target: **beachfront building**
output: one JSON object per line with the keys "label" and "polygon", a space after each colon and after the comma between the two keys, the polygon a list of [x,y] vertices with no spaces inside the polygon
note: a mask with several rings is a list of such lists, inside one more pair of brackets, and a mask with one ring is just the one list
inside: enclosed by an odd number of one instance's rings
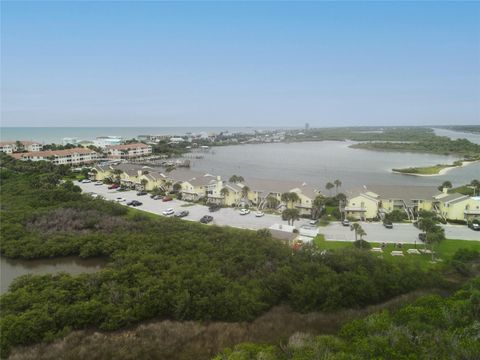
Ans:
{"label": "beachfront building", "polygon": [[131,143],[133,144],[114,145],[110,145],[106,146],[107,153],[109,158],[118,159],[126,159],[139,157],[148,156],[152,154],[152,146],[141,143]]}
{"label": "beachfront building", "polygon": [[122,144],[123,142],[123,138],[116,136],[100,136],[102,137],[98,137],[94,140],[93,141],[93,145],[100,148],[104,149],[108,147],[109,146],[117,146]]}
{"label": "beachfront building", "polygon": [[10,154],[17,152],[25,151],[32,152],[37,152],[42,150],[43,146],[41,143],[32,141],[2,141],[4,142],[0,142],[0,151],[5,153]]}
{"label": "beachfront building", "polygon": [[60,150],[42,151],[32,152],[16,153],[12,154],[13,157],[20,160],[31,161],[51,161],[53,164],[58,165],[64,164],[65,165],[72,165],[87,164],[95,162],[99,158],[99,154],[96,152],[87,148],[74,148],[72,149]]}
{"label": "beachfront building", "polygon": [[[248,196],[248,199],[260,209],[267,207],[269,197],[275,198],[279,204],[278,210],[283,210],[288,207],[295,208],[299,210],[300,215],[305,216],[311,216],[314,201],[317,196],[321,195],[321,191],[316,187],[306,183],[301,183],[286,181],[273,181],[256,179],[252,179],[247,182],[250,189]],[[286,203],[282,201],[282,193],[296,193],[299,200],[292,203],[290,202]]]}
{"label": "beachfront building", "polygon": [[354,220],[383,219],[386,214],[394,210],[399,210],[406,213],[408,220],[417,220],[420,210],[436,212],[443,220],[451,220],[468,221],[480,218],[480,199],[457,193],[449,194],[446,188],[440,191],[435,187],[423,186],[384,186],[376,185],[374,186],[365,186],[359,190],[347,191],[347,203],[343,210],[346,217]]}
{"label": "beachfront building", "polygon": [[435,197],[434,209],[444,220],[469,221],[476,219],[480,219],[480,197],[470,197],[470,196],[457,193],[449,194],[443,191],[443,193]]}
{"label": "beachfront building", "polygon": [[408,219],[413,220],[417,219],[420,210],[430,211],[434,211],[435,196],[442,194],[436,187],[426,186],[375,185],[365,186],[361,189],[353,190],[347,192],[347,203],[343,210],[347,218],[358,220],[364,220],[378,218],[382,219],[386,214],[394,210],[399,210],[405,212]]}

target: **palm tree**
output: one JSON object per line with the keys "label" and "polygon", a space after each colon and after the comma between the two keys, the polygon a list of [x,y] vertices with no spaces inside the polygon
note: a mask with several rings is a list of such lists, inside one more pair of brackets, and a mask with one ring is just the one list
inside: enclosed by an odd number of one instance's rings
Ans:
{"label": "palm tree", "polygon": [[221,197],[222,195],[224,199],[223,199],[225,203],[226,199],[226,198],[229,194],[229,190],[225,187],[223,187],[220,191]]}
{"label": "palm tree", "polygon": [[233,183],[237,183],[244,182],[244,178],[242,176],[232,175],[229,180],[229,182]]}
{"label": "palm tree", "polygon": [[282,217],[289,222],[288,223],[288,224],[293,226],[295,221],[300,219],[300,214],[298,210],[299,209],[285,209],[282,214]]}
{"label": "palm tree", "polygon": [[425,247],[430,244],[432,256],[432,261],[434,260],[433,247],[435,243],[442,241],[445,237],[444,229],[437,225],[437,219],[431,213],[427,212],[422,212],[423,217],[418,220],[418,225],[419,229],[423,231],[425,235]]}
{"label": "palm tree", "polygon": [[268,208],[275,209],[277,208],[279,204],[279,200],[274,196],[272,195],[268,195],[266,199],[266,203]]}
{"label": "palm tree", "polygon": [[292,208],[293,208],[294,203],[299,201],[300,199],[300,198],[297,193],[293,192],[287,192],[281,194],[281,200],[286,203],[287,207]]}
{"label": "palm tree", "polygon": [[173,191],[177,192],[180,191],[182,187],[181,188],[181,183],[177,182],[173,184]]}
{"label": "palm tree", "polygon": [[335,187],[335,185],[333,183],[329,182],[327,182],[326,186],[325,186],[328,191],[329,189],[330,197],[331,195],[331,189]]}
{"label": "palm tree", "polygon": [[443,191],[445,189],[443,188],[451,189],[453,186],[451,182],[449,181],[445,181],[438,187],[439,191]]}
{"label": "palm tree", "polygon": [[334,182],[334,184],[336,188],[336,192],[338,195],[338,188],[341,187],[342,183],[339,179],[336,179]]}
{"label": "palm tree", "polygon": [[325,204],[325,199],[322,195],[318,195],[314,200],[312,204],[312,218],[316,219],[319,218],[324,208]]}
{"label": "palm tree", "polygon": [[123,171],[119,169],[115,169],[113,172],[113,175],[114,173],[116,179],[119,180],[120,180],[121,174],[123,174]]}
{"label": "palm tree", "polygon": [[472,185],[473,191],[473,196],[474,196],[478,193],[480,193],[480,180],[472,180],[470,184],[471,187]]}
{"label": "palm tree", "polygon": [[245,185],[244,187],[243,185],[242,191],[242,195],[244,199],[248,200],[248,193],[250,192],[250,188],[249,187]]}
{"label": "palm tree", "polygon": [[360,224],[356,223],[353,223],[350,228],[350,230],[355,232],[355,241],[359,240],[358,239],[358,235],[362,234],[361,236],[367,235],[366,234]]}

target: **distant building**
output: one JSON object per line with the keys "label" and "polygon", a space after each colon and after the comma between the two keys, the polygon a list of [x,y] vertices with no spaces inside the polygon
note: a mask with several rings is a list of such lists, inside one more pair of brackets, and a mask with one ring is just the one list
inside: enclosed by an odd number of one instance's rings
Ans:
{"label": "distant building", "polygon": [[121,137],[113,136],[106,136],[102,137],[98,137],[93,141],[93,145],[97,147],[104,148],[108,147],[109,146],[115,146],[119,145],[123,143],[123,139]]}
{"label": "distant building", "polygon": [[74,145],[78,145],[79,143],[79,139],[74,137],[66,137],[62,139],[62,143],[64,146],[69,144]]}
{"label": "distant building", "polygon": [[138,135],[137,138],[141,141],[152,142],[157,143],[164,140],[169,140],[171,137],[171,135]]}
{"label": "distant building", "polygon": [[11,155],[17,159],[28,161],[50,161],[57,165],[63,164],[70,165],[74,165],[91,163],[97,160],[99,156],[99,154],[92,150],[84,148],[75,148],[73,149],[62,150],[40,151],[34,152],[16,153]]}
{"label": "distant building", "polygon": [[186,140],[180,137],[172,137],[169,139],[170,143],[181,143],[185,141]]}
{"label": "distant building", "polygon": [[127,159],[131,158],[147,156],[152,154],[152,146],[141,143],[133,143],[131,144],[127,144],[111,146],[107,146],[106,149],[108,153],[108,157],[112,158],[121,159]]}
{"label": "distant building", "polygon": [[5,153],[10,154],[21,151],[31,151],[33,152],[42,150],[43,146],[43,145],[38,142],[30,141],[3,141],[5,142],[0,142],[0,151]]}
{"label": "distant building", "polygon": [[309,128],[309,123],[305,123],[305,131],[308,132]]}

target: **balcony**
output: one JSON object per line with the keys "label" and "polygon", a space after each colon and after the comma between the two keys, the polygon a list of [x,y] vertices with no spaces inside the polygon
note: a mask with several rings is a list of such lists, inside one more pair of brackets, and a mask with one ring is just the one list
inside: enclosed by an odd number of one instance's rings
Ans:
{"label": "balcony", "polygon": [[343,209],[346,211],[357,212],[365,212],[368,210],[364,207],[347,206]]}

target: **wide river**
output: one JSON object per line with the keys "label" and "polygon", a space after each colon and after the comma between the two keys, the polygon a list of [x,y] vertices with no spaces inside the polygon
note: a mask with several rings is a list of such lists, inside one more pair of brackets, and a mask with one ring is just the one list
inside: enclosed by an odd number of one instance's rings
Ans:
{"label": "wide river", "polygon": [[401,185],[432,185],[437,186],[447,179],[456,185],[465,184],[475,178],[480,178],[480,163],[476,163],[460,168],[453,169],[441,176],[423,177],[404,175],[392,173],[392,168],[403,168],[413,166],[426,166],[451,163],[459,157],[432,154],[397,152],[387,152],[356,149],[348,147],[354,142],[330,141],[315,142],[256,144],[216,147],[209,153],[205,154],[203,159],[192,160],[192,169],[220,175],[227,178],[233,174],[240,175],[247,179],[252,178],[290,180],[309,183],[323,188],[326,183],[337,179],[341,180],[343,189],[364,185],[382,184]]}
{"label": "wide river", "polygon": [[82,259],[75,257],[67,257],[56,259],[24,260],[12,259],[8,259],[0,256],[0,294],[5,293],[14,279],[22,275],[31,274],[39,275],[64,272],[74,275],[82,273],[91,273],[99,270],[105,265],[106,260],[97,258],[93,259]]}

